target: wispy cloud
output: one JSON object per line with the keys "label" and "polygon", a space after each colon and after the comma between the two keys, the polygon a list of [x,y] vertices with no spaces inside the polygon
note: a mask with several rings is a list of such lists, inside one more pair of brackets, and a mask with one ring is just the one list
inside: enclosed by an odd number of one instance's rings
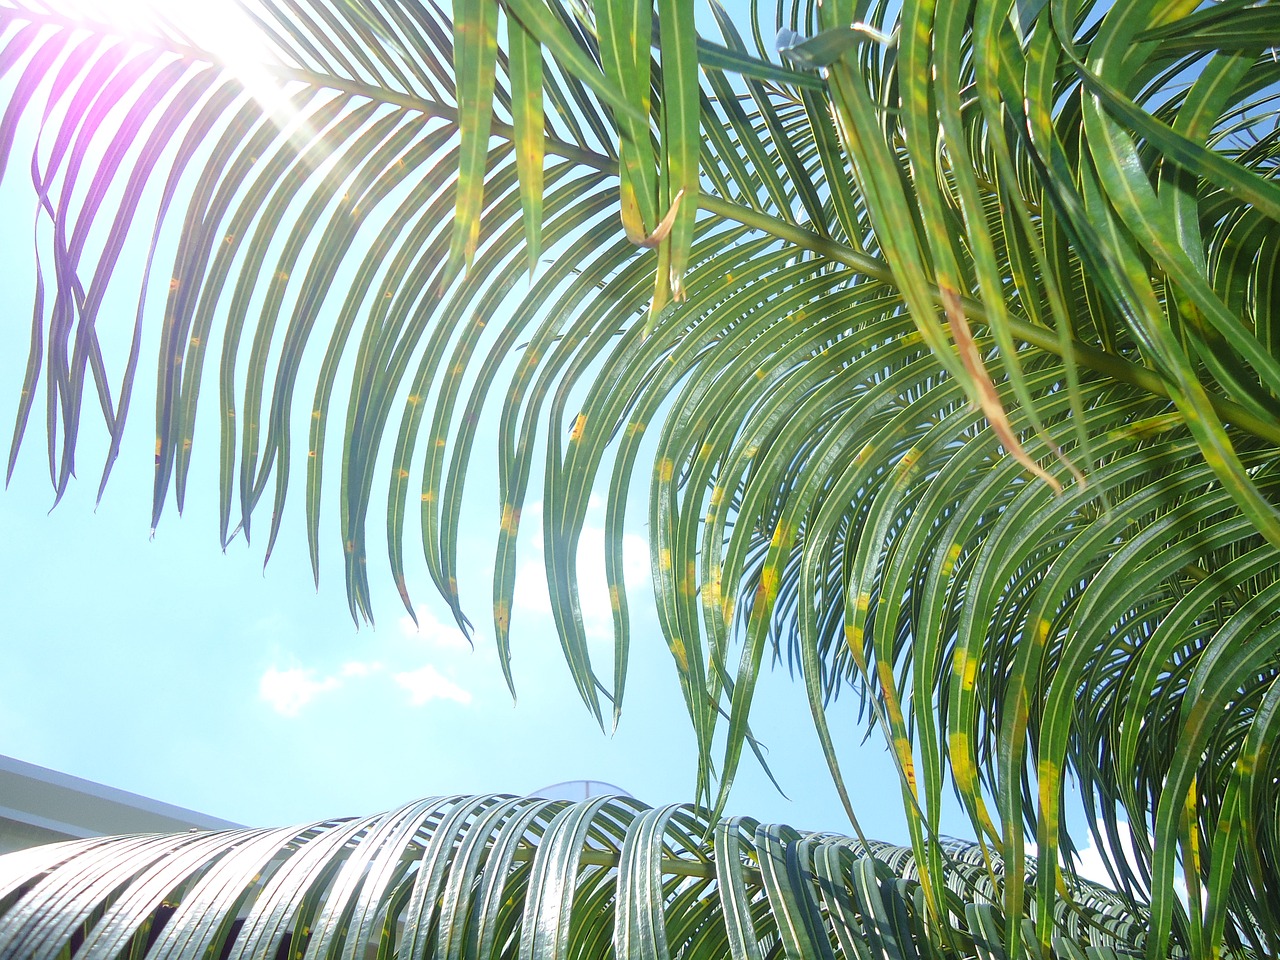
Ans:
{"label": "wispy cloud", "polygon": [[422,640],[432,645],[447,649],[471,651],[471,645],[461,631],[454,625],[441,622],[427,605],[415,606],[416,625],[413,618],[407,615],[401,616],[398,621],[398,626],[402,635]]}
{"label": "wispy cloud", "polygon": [[[1105,858],[1094,837],[1090,833],[1088,844],[1077,852],[1075,864],[1078,875],[1082,878],[1109,887],[1114,886],[1106,867]],[[1117,820],[1116,824],[1119,849],[1116,853],[1127,861],[1131,869],[1137,872],[1137,865],[1140,859],[1136,851],[1132,831],[1128,822],[1124,820]],[[1178,897],[1186,904],[1188,896],[1185,880],[1179,876],[1175,876],[1174,885]],[[1027,843],[1027,853],[1034,857],[1037,853],[1037,846],[1033,843]],[[1099,823],[1099,830],[1103,829]]]}
{"label": "wispy cloud", "polygon": [[[1094,837],[1090,834],[1088,846],[1078,851],[1076,861],[1077,871],[1081,877],[1111,887],[1112,882],[1107,871],[1102,853]],[[1132,863],[1136,863],[1136,856],[1134,852],[1132,835],[1126,822],[1118,821],[1118,831],[1122,855]]]}
{"label": "wispy cloud", "polygon": [[[312,668],[294,666],[283,669],[275,666],[269,667],[262,675],[259,682],[259,697],[281,716],[294,718],[319,695],[378,677],[387,676],[408,693],[408,706],[420,707],[434,700],[451,700],[464,705],[470,704],[473,698],[471,692],[441,674],[435,666],[428,664],[416,669],[397,670],[395,664],[390,666],[379,660],[345,662],[332,673],[325,675]],[[461,643],[463,648],[470,649],[464,640],[455,640],[446,634],[440,642],[450,645]]]}
{"label": "wispy cloud", "polygon": [[429,664],[415,670],[394,674],[393,678],[397,684],[409,692],[411,706],[422,706],[432,700],[439,699],[452,700],[464,705],[472,703],[472,694],[457,684],[443,676],[434,666]]}
{"label": "wispy cloud", "polygon": [[259,682],[259,697],[282,716],[296,717],[304,706],[320,694],[335,689],[341,685],[337,677],[316,678],[314,670],[299,668],[280,670],[271,666],[263,674]]}
{"label": "wispy cloud", "polygon": [[[612,629],[612,609],[605,570],[605,532],[602,522],[590,517],[580,533],[577,556],[577,566],[580,608],[587,634],[597,638],[610,637]],[[540,501],[524,511],[525,522],[532,532],[528,548],[532,554],[518,566],[513,598],[515,608],[537,614],[551,614],[551,605],[547,590],[547,573],[542,554],[541,507]],[[650,572],[648,545],[643,536],[624,532],[622,543],[622,579],[627,591],[634,591],[647,584]],[[593,495],[589,502],[589,510],[598,513],[603,509],[599,496]]]}

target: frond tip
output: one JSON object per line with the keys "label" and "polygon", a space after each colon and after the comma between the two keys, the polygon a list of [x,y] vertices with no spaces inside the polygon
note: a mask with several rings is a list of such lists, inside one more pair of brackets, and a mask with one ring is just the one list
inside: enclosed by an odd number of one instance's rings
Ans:
{"label": "frond tip", "polygon": [[[598,797],[578,802],[491,795],[427,798],[372,817],[331,820],[297,827],[87,839],[47,845],[0,857],[0,959],[40,960],[73,954],[79,960],[155,960],[173,957],[594,957],[821,957],[874,955],[897,958],[999,955],[997,889],[975,848],[947,841],[941,852],[951,865],[952,896],[937,917],[925,910],[910,849],[733,818],[713,822],[688,804],[651,808],[631,798]],[[1085,946],[1133,950],[1144,925],[1109,891],[1086,884],[1072,890],[1076,902],[1058,912],[1056,957],[1076,957]]]}

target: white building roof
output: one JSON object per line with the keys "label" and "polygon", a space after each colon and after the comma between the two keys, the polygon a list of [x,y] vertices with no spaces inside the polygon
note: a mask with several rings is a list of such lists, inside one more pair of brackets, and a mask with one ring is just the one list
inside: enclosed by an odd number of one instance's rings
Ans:
{"label": "white building roof", "polygon": [[179,831],[191,829],[230,829],[241,825],[5,756],[0,756],[0,854],[40,843],[102,835]]}

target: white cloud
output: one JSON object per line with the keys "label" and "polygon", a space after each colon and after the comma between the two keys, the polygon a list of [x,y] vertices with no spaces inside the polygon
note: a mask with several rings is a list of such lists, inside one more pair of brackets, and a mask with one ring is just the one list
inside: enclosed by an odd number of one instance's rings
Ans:
{"label": "white cloud", "polygon": [[[587,633],[598,638],[610,636],[612,629],[612,609],[605,570],[605,535],[603,527],[587,525],[582,529],[578,546],[577,565],[580,607]],[[551,613],[551,604],[546,585],[547,573],[539,544],[536,555],[522,562],[518,567],[513,599],[516,608],[530,613],[547,615]],[[648,583],[650,568],[648,544],[642,536],[624,532],[622,572],[624,585],[631,594]],[[636,598],[628,596],[633,604]]]}
{"label": "white cloud", "polygon": [[627,586],[634,589],[648,582],[651,572],[649,544],[645,538],[639,535],[626,533],[623,539],[623,565],[624,581]]}
{"label": "white cloud", "polygon": [[259,681],[259,697],[282,716],[293,717],[309,702],[321,693],[337,688],[341,682],[335,677],[328,677],[321,680],[315,679],[313,670],[298,668],[282,670],[270,666],[264,673]]}
{"label": "white cloud", "polygon": [[[583,530],[578,549],[578,567],[580,579],[580,599],[585,623],[589,632],[610,632],[612,623],[612,610],[605,571],[605,538],[603,527],[588,527]],[[624,533],[622,547],[623,558],[622,571],[624,585],[630,592],[646,582],[649,574],[649,559],[648,546],[643,538],[635,534]]]}
{"label": "white cloud", "polygon": [[[1094,836],[1090,833],[1088,845],[1078,851],[1075,862],[1078,875],[1082,878],[1113,889],[1114,885],[1105,864],[1103,855]],[[1136,873],[1139,859],[1135,849],[1132,832],[1127,821],[1117,819],[1117,833],[1121,855],[1127,860]],[[1174,885],[1178,896],[1185,905],[1187,901],[1187,888],[1183,877],[1175,874]],[[1032,856],[1036,856],[1036,844],[1027,844],[1027,853]],[[1099,830],[1104,830],[1103,826],[1099,823]]]}
{"label": "white cloud", "polygon": [[349,681],[358,681],[389,672],[396,684],[408,692],[410,706],[418,707],[437,699],[452,700],[465,705],[472,701],[472,693],[443,676],[432,664],[417,669],[392,673],[381,661],[350,661],[345,663],[332,675],[318,677],[314,669],[295,667],[284,669],[269,667],[259,681],[259,697],[284,717],[296,717],[305,706],[319,695],[343,687]]}
{"label": "white cloud", "polygon": [[409,692],[410,705],[421,706],[434,699],[449,699],[465,705],[472,701],[471,693],[443,676],[434,666],[429,664],[416,670],[394,674],[393,678],[397,684]]}
{"label": "white cloud", "polygon": [[[1077,852],[1076,863],[1077,871],[1080,877],[1110,887],[1112,882],[1106,868],[1104,858],[1095,838],[1090,833],[1088,845]],[[1132,836],[1126,822],[1118,820],[1118,832],[1121,848],[1126,858],[1134,861]]]}
{"label": "white cloud", "polygon": [[552,609],[547,587],[545,564],[540,556],[535,560],[526,560],[518,565],[513,596],[514,607],[532,613],[549,615]]}
{"label": "white cloud", "polygon": [[457,625],[442,623],[426,605],[416,605],[415,610],[417,623],[407,614],[399,618],[398,625],[401,635],[420,639],[443,648],[470,651],[472,646]]}

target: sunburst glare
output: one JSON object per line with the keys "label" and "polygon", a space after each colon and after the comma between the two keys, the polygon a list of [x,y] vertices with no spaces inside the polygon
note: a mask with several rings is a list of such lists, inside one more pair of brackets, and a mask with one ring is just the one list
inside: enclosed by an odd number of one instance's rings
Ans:
{"label": "sunburst glare", "polygon": [[274,56],[267,35],[256,21],[253,4],[241,4],[233,0],[207,0],[203,2],[157,3],[152,0],[71,0],[67,8],[93,22],[108,23],[126,30],[162,29],[189,43],[191,47],[206,54],[236,78],[244,88],[286,131],[298,123],[297,112],[290,105],[286,86],[279,73],[270,67],[279,59]]}

